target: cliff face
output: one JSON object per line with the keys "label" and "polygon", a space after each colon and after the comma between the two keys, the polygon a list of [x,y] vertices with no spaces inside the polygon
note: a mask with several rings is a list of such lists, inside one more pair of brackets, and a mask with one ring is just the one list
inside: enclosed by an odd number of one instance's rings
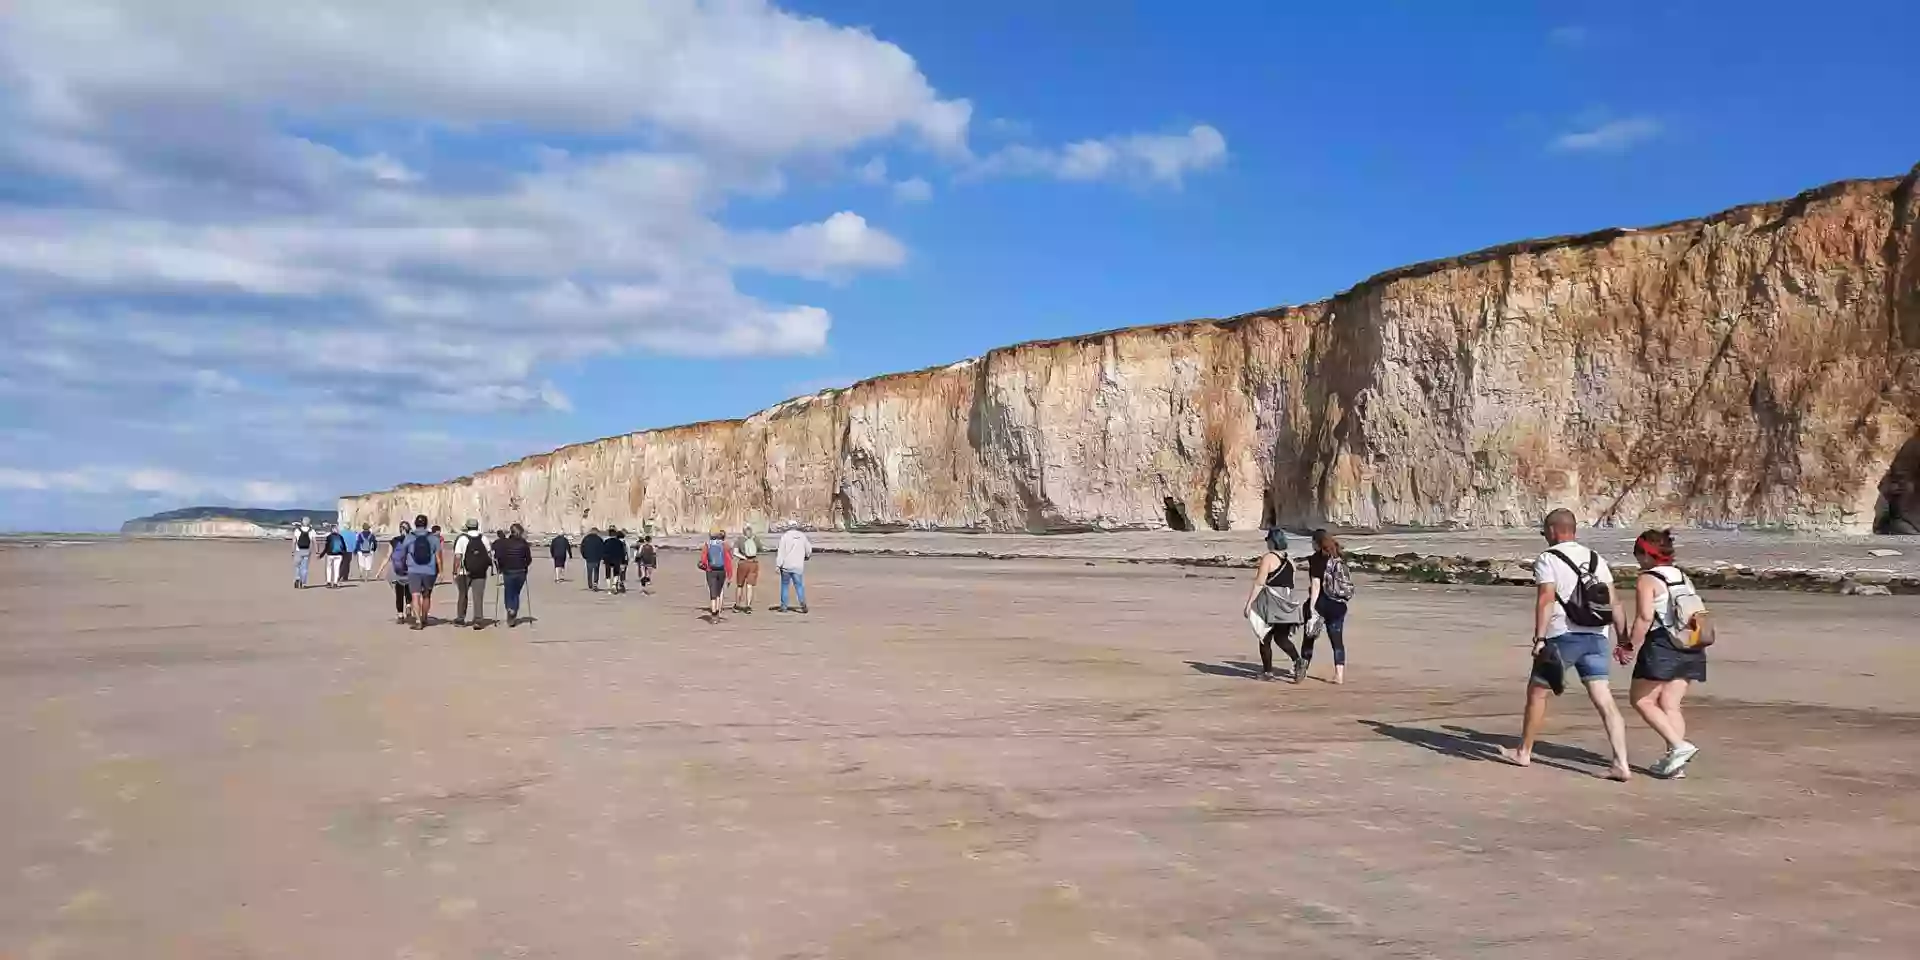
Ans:
{"label": "cliff face", "polygon": [[285,538],[289,535],[286,528],[265,526],[246,520],[230,518],[208,518],[193,520],[135,520],[124,523],[121,529],[122,535],[137,536],[212,538],[252,538],[256,539]]}
{"label": "cliff face", "polygon": [[385,527],[421,512],[447,523],[470,515],[552,531],[653,520],[666,533],[791,518],[817,527],[1039,530],[1181,526],[1240,530],[1274,522],[1368,528],[1532,525],[1551,506],[1569,506],[1589,521],[1719,523],[1865,529],[1880,515],[1920,519],[1920,499],[1894,455],[1920,428],[1920,206],[1914,170],[1907,178],[1847,182],[1689,222],[1517,244],[1382,274],[1329,301],[1253,314],[1010,346],[948,367],[889,376],[791,401],[744,419],[647,431],[564,448],[453,481],[342,498],[341,521]]}

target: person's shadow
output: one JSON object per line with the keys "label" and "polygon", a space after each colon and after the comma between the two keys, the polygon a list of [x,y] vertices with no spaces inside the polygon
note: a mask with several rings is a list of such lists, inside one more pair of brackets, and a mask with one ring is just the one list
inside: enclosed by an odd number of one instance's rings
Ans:
{"label": "person's shadow", "polygon": [[1259,664],[1242,661],[1227,661],[1220,663],[1197,661],[1185,661],[1188,667],[1198,673],[1214,676],[1248,679],[1258,679],[1261,671]]}
{"label": "person's shadow", "polygon": [[[1377,734],[1448,756],[1468,760],[1507,763],[1500,751],[1518,749],[1519,736],[1487,733],[1456,725],[1446,725],[1433,729],[1398,725],[1367,719],[1356,720]],[[1608,759],[1589,750],[1537,740],[1533,752],[1533,763],[1584,774],[1594,773],[1580,765],[1597,766],[1603,772],[1612,766]]]}

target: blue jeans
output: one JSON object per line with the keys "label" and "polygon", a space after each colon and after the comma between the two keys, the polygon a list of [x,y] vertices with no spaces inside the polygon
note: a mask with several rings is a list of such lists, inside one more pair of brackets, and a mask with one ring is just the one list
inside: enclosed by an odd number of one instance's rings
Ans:
{"label": "blue jeans", "polygon": [[798,606],[805,607],[807,603],[805,595],[803,573],[799,571],[793,571],[782,569],[779,571],[780,587],[780,605],[785,608],[788,604],[788,587],[791,582],[797,596]]}
{"label": "blue jeans", "polygon": [[527,581],[527,570],[503,572],[502,576],[504,591],[504,605],[509,617],[517,616],[520,605],[520,598]]}
{"label": "blue jeans", "polygon": [[[1547,639],[1547,643],[1557,650],[1562,663],[1575,669],[1580,680],[1584,682],[1609,679],[1612,645],[1605,634],[1588,632],[1570,632]],[[1534,684],[1546,686],[1545,679],[1537,676],[1531,678]]]}
{"label": "blue jeans", "polygon": [[296,581],[300,584],[305,585],[308,579],[311,554],[301,553],[294,558],[294,572]]}

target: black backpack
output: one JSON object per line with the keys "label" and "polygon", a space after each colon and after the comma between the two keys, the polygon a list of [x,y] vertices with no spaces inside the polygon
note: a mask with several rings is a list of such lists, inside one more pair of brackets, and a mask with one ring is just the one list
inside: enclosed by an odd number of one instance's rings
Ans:
{"label": "black backpack", "polygon": [[484,576],[488,571],[491,561],[481,534],[475,533],[468,536],[463,560],[463,564],[466,575],[470,577]]}
{"label": "black backpack", "polygon": [[432,564],[435,559],[435,550],[431,534],[415,534],[409,552],[413,563],[423,566]]}
{"label": "black backpack", "polygon": [[303,528],[299,533],[297,539],[297,547],[303,550],[307,550],[311,548],[312,542],[309,532]]}
{"label": "black backpack", "polygon": [[1555,594],[1570,624],[1585,627],[1605,627],[1614,623],[1610,584],[1599,578],[1597,574],[1600,558],[1597,552],[1591,552],[1589,562],[1584,570],[1557,549],[1549,549],[1548,553],[1567,565],[1576,575],[1576,583],[1569,597],[1562,598]]}

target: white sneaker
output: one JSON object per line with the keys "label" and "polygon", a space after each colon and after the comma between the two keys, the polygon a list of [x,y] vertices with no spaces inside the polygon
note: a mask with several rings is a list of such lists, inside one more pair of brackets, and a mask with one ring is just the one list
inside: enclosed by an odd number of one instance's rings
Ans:
{"label": "white sneaker", "polygon": [[1673,747],[1652,769],[1657,776],[1671,777],[1679,773],[1698,752],[1699,748],[1688,741],[1683,741]]}

